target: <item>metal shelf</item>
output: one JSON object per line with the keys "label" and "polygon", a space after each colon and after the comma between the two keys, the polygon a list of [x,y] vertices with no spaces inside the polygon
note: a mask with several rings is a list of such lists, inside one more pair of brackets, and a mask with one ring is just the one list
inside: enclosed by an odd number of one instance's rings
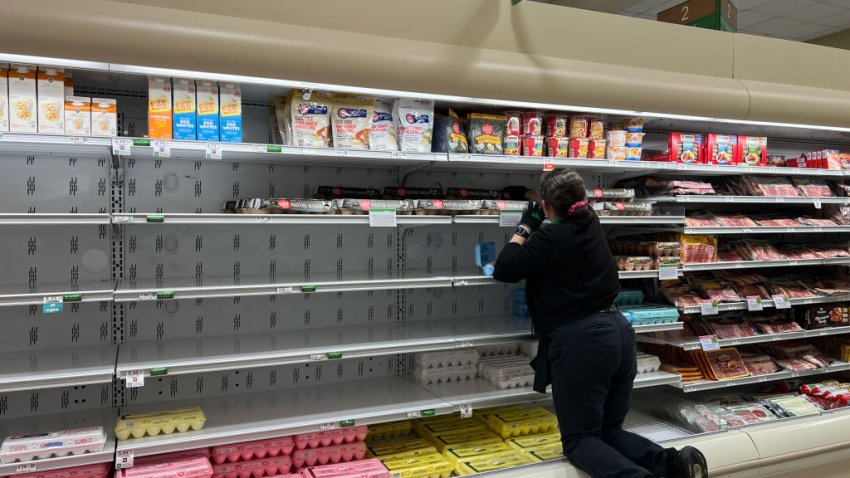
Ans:
{"label": "metal shelf", "polygon": [[84,213],[38,213],[34,214],[24,213],[2,213],[0,216],[0,225],[66,225],[89,224],[110,224],[110,214]]}
{"label": "metal shelf", "polygon": [[[652,225],[680,225],[685,223],[685,216],[599,216],[600,223],[604,225],[627,225],[631,226]],[[500,218],[498,215],[459,215],[454,217],[454,223],[459,224],[499,224]]]}
{"label": "metal shelf", "polygon": [[[457,287],[464,286],[494,285],[501,284],[490,276],[485,276],[471,272],[469,273],[461,273],[453,277],[454,281],[453,285]],[[659,275],[658,270],[649,270],[647,271],[618,271],[619,280],[633,279],[650,278],[658,279]],[[682,276],[682,271],[678,270],[678,275]]]}
{"label": "metal shelf", "polygon": [[63,349],[50,349],[28,352],[5,352],[0,355],[0,393],[101,383],[111,383],[115,372],[115,361],[118,347],[111,345],[106,346],[82,347]]}
{"label": "metal shelf", "polygon": [[10,286],[0,287],[0,306],[33,305],[43,304],[46,297],[63,297],[64,303],[75,302],[89,302],[112,301],[114,292],[111,283],[107,289],[106,284],[98,283],[92,284],[82,284],[80,289],[74,290],[68,290],[68,284],[43,284],[40,288],[44,292],[31,291],[21,292]]}
{"label": "metal shelf", "polygon": [[[160,214],[155,213],[112,214],[112,222],[120,224],[266,224],[315,225],[369,225],[369,215],[276,214],[207,214],[175,213]],[[450,224],[453,219],[449,216],[412,215],[397,215],[397,221],[398,225],[429,225]]]}
{"label": "metal shelf", "polygon": [[719,226],[715,227],[684,227],[684,234],[714,235],[721,234],[792,234],[815,233],[850,233],[850,226],[811,226],[777,227],[726,227]]}
{"label": "metal shelf", "polygon": [[[846,334],[850,333],[850,326],[832,327],[828,328],[775,334],[762,334],[750,337],[745,337],[725,339],[718,339],[718,343],[722,347],[781,341]],[[651,343],[675,346],[687,350],[697,350],[701,349],[701,343],[697,340],[683,340],[662,339],[651,337],[639,336],[636,341],[647,343]]]}
{"label": "metal shelf", "polygon": [[721,381],[702,380],[689,382],[682,382],[675,386],[687,393],[692,392],[743,385],[768,382],[805,376],[809,376],[850,370],[850,363],[836,362],[828,367],[810,370],[798,371],[784,371],[768,374]]}
{"label": "metal shelf", "polygon": [[31,155],[67,155],[69,151],[81,155],[100,155],[105,157],[109,156],[112,142],[112,137],[93,137],[35,134],[0,132],[0,153],[25,153]]}
{"label": "metal shelf", "polygon": [[734,261],[703,263],[688,263],[681,265],[684,272],[696,271],[719,270],[760,268],[781,267],[797,267],[810,266],[833,265],[846,265],[850,264],[850,257],[838,257],[834,258],[802,259],[790,259],[755,261]]}
{"label": "metal shelf", "polygon": [[[831,303],[850,301],[850,295],[832,295],[828,296],[822,296],[809,298],[789,299],[791,306]],[[734,302],[732,303],[719,303],[718,308],[719,312],[742,310],[748,310],[747,302]],[[702,311],[700,307],[685,307],[681,311],[686,314],[698,314]],[[762,304],[764,308],[774,308],[773,304],[766,300]]]}
{"label": "metal shelf", "polygon": [[121,345],[115,370],[117,377],[122,380],[130,371],[150,376],[152,369],[170,375],[189,374],[249,367],[259,367],[395,354],[454,349],[514,341],[532,337],[530,321],[496,317],[484,319],[463,319],[353,326],[234,337],[214,337],[156,342],[127,343]]}
{"label": "metal shelf", "polygon": [[708,195],[681,195],[677,196],[656,196],[641,198],[649,201],[662,202],[705,204],[724,204],[728,203],[739,204],[805,204],[809,205],[826,204],[850,204],[850,198],[835,197],[823,198],[788,196],[781,197],[757,196]]}
{"label": "metal shelf", "polygon": [[636,334],[640,334],[671,331],[683,330],[683,322],[675,322],[673,323],[652,324],[646,325],[633,325]]}
{"label": "metal shelf", "polygon": [[[274,437],[340,427],[345,424],[363,425],[410,418],[424,412],[436,414],[447,414],[452,412],[451,406],[419,386],[402,377],[387,377],[299,387],[291,389],[225,396],[170,403],[166,408],[178,408],[186,406],[201,406],[208,418],[203,430],[118,441],[117,451],[132,450],[136,457]],[[122,409],[122,414],[142,412],[164,408],[162,403]]]}

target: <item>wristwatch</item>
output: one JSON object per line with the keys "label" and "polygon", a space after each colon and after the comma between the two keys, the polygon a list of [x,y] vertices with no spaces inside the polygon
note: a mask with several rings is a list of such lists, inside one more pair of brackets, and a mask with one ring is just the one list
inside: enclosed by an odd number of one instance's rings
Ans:
{"label": "wristwatch", "polygon": [[521,225],[519,226],[518,226],[514,234],[522,237],[526,239],[530,238],[530,232],[526,228]]}

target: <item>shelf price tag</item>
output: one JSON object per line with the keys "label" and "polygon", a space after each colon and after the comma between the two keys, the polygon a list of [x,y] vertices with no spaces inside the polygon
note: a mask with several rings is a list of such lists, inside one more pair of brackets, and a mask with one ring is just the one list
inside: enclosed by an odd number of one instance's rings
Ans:
{"label": "shelf price tag", "polygon": [[700,311],[701,315],[718,315],[719,311],[718,303],[708,300],[704,301],[700,304]]}
{"label": "shelf price tag", "polygon": [[773,299],[776,309],[790,309],[791,305],[790,301],[788,297],[783,295],[773,295]]}
{"label": "shelf price tag", "polygon": [[209,142],[205,144],[205,159],[222,159],[221,143],[216,143]]}
{"label": "shelf price tag", "polygon": [[707,351],[718,350],[720,349],[720,345],[718,339],[715,335],[708,335],[706,336],[700,336],[699,338],[701,347],[703,351]]}
{"label": "shelf price tag", "polygon": [[405,152],[397,151],[392,151],[391,153],[391,157],[394,158],[398,159],[401,158],[406,158],[407,156]]}
{"label": "shelf price tag", "polygon": [[25,473],[29,473],[37,471],[37,467],[35,463],[28,463],[24,464],[21,464],[16,466],[15,471],[16,474]]}
{"label": "shelf price tag", "polygon": [[660,264],[658,270],[659,276],[659,280],[674,280],[678,278],[678,266],[675,264]]}
{"label": "shelf price tag", "polygon": [[266,145],[265,150],[265,152],[272,153],[282,153],[282,147],[279,145]]}
{"label": "shelf price tag", "polygon": [[521,220],[522,215],[522,211],[516,210],[501,210],[499,217],[499,227],[517,227]]}
{"label": "shelf price tag", "polygon": [[757,296],[747,296],[747,303],[748,311],[763,311],[763,304],[761,298]]}
{"label": "shelf price tag", "polygon": [[116,453],[115,469],[133,468],[134,463],[134,454],[133,450],[117,450]]}
{"label": "shelf price tag", "polygon": [[118,137],[112,139],[112,154],[116,156],[130,156],[133,142],[132,138],[116,138]]}
{"label": "shelf price tag", "polygon": [[112,218],[112,222],[115,223],[130,223],[134,221],[134,217],[129,215],[113,215]]}
{"label": "shelf price tag", "polygon": [[45,296],[43,299],[43,313],[46,314],[58,313],[63,311],[63,304],[64,300],[63,296]]}
{"label": "shelf price tag", "polygon": [[472,340],[462,340],[456,342],[456,348],[467,348],[475,346]]}
{"label": "shelf price tag", "polygon": [[397,219],[396,210],[391,208],[383,209],[369,209],[369,227],[397,227]]}
{"label": "shelf price tag", "polygon": [[543,170],[544,172],[553,171],[555,170],[555,163],[548,162],[544,162],[543,165]]}
{"label": "shelf price tag", "polygon": [[463,418],[471,418],[473,415],[473,408],[471,403],[465,403],[460,405],[460,417]]}
{"label": "shelf price tag", "polygon": [[133,370],[127,372],[125,376],[125,388],[134,388],[143,387],[145,379],[143,370]]}
{"label": "shelf price tag", "polygon": [[151,143],[153,150],[153,157],[170,157],[171,143],[170,141],[160,140],[153,140]]}
{"label": "shelf price tag", "polygon": [[336,422],[327,422],[329,423],[324,423],[320,425],[320,430],[324,431],[326,430],[330,430],[338,428],[338,423]]}

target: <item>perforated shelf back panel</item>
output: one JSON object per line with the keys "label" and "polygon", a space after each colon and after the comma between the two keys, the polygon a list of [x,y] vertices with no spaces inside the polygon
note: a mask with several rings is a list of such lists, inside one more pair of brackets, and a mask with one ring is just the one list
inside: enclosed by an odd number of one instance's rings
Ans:
{"label": "perforated shelf back panel", "polygon": [[107,302],[64,303],[63,310],[57,313],[45,314],[41,305],[0,307],[0,320],[3,324],[3,332],[0,336],[0,351],[5,352],[42,350],[69,347],[81,347],[110,344],[112,340],[112,328],[111,304]]}

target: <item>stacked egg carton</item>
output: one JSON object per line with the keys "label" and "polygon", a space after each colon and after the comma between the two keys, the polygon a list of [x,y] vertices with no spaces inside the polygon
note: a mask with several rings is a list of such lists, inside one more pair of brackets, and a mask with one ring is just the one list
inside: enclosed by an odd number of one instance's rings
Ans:
{"label": "stacked egg carton", "polygon": [[429,352],[422,352],[414,354],[414,364],[413,377],[419,383],[425,385],[463,381],[470,380],[476,376],[476,366],[479,360],[479,352],[474,349],[462,349],[460,350]]}
{"label": "stacked egg carton", "polygon": [[494,346],[478,347],[480,356],[477,369],[477,376],[486,379],[492,384],[502,389],[523,387],[532,385],[534,380],[534,371],[529,364],[531,357],[521,352],[525,350],[536,353],[536,346],[531,342],[524,341]]}
{"label": "stacked egg carton", "polygon": [[14,478],[105,478],[110,475],[111,468],[109,463],[98,463],[100,464],[85,465],[52,470],[20,474],[16,474]]}
{"label": "stacked egg carton", "polygon": [[26,435],[14,435],[5,438],[0,446],[0,462],[6,464],[10,463],[31,461],[63,456],[99,452],[103,449],[106,441],[106,435],[102,427],[89,427],[52,432],[38,433]]}
{"label": "stacked egg carton", "polygon": [[213,469],[213,478],[258,478],[289,473],[293,466],[293,461],[291,455],[295,447],[293,437],[286,436],[275,438],[237,443],[214,447],[210,448],[210,459]]}
{"label": "stacked egg carton", "polygon": [[144,413],[125,415],[118,420],[115,427],[115,433],[118,440],[127,440],[131,438],[141,438],[146,435],[153,436],[178,432],[196,431],[202,429],[206,421],[205,415],[200,407],[189,407],[184,409],[162,410]]}
{"label": "stacked egg carton", "polygon": [[159,456],[146,457],[135,462],[133,467],[116,471],[115,478],[210,478],[213,474],[213,469],[207,456],[208,451],[204,449],[191,452],[181,452]]}
{"label": "stacked egg carton", "polygon": [[346,463],[365,459],[367,449],[364,442],[368,433],[368,426],[355,426],[338,429],[300,434],[293,436],[294,444],[296,449],[292,452],[292,463],[296,470],[303,472],[306,468],[322,465]]}

